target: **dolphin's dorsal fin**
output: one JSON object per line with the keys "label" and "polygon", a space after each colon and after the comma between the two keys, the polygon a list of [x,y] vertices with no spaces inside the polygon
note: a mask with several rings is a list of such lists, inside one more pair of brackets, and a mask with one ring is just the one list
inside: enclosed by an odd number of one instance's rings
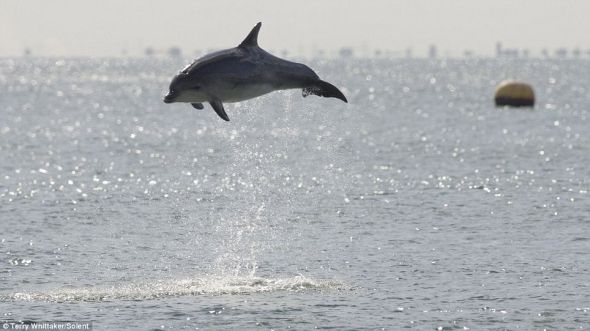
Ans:
{"label": "dolphin's dorsal fin", "polygon": [[258,22],[248,35],[242,42],[238,47],[244,48],[247,47],[254,47],[258,46],[258,44],[257,40],[259,31],[261,27],[261,22]]}

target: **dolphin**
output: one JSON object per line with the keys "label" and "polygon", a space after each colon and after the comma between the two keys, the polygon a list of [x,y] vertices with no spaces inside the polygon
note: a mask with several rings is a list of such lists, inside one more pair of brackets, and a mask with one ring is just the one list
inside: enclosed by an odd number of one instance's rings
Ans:
{"label": "dolphin", "polygon": [[318,75],[306,65],[285,60],[272,55],[258,46],[258,34],[262,25],[260,21],[237,47],[212,53],[196,60],[178,73],[171,81],[168,94],[163,98],[165,103],[183,102],[190,103],[195,109],[204,109],[203,103],[208,102],[218,115],[225,121],[230,121],[224,109],[223,102],[237,102],[257,97],[277,90],[302,88],[303,98],[311,94],[326,97],[332,97],[347,102],[346,98],[340,90],[333,85],[320,79]]}

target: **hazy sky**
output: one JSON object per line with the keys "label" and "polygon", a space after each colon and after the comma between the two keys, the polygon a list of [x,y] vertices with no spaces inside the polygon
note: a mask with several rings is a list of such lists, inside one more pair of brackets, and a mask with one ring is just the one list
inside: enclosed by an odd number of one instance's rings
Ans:
{"label": "hazy sky", "polygon": [[293,53],[309,54],[315,49],[335,50],[347,46],[372,50],[377,49],[403,51],[411,46],[417,55],[425,54],[429,44],[436,44],[441,54],[446,51],[458,55],[468,48],[479,54],[494,54],[496,41],[502,41],[505,47],[526,48],[538,53],[544,46],[552,50],[559,47],[590,49],[590,18],[590,0],[386,0],[299,0],[295,1],[269,0],[207,0],[0,0],[0,56],[20,55],[27,46],[36,55],[89,55],[104,56],[121,55],[124,50],[131,55],[140,55],[148,45],[160,50],[179,45],[185,52],[232,47],[238,44],[258,20],[264,23],[258,40],[262,47],[271,50],[287,50]]}

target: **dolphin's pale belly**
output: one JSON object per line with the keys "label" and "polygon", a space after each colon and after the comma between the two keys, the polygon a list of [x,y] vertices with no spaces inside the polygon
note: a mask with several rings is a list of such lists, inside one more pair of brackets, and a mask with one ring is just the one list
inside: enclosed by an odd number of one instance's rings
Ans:
{"label": "dolphin's pale belly", "polygon": [[234,87],[230,87],[215,89],[212,90],[211,93],[224,102],[237,102],[257,97],[271,92],[276,90],[276,87],[271,84],[267,83],[253,83],[251,84],[241,84]]}
{"label": "dolphin's pale belly", "polygon": [[187,90],[180,92],[175,101],[177,102],[200,103],[218,99],[223,102],[237,102],[250,99],[269,93],[278,89],[277,87],[269,83],[252,83],[250,84],[240,84],[236,85],[232,84],[222,84],[210,86],[209,88],[201,90]]}

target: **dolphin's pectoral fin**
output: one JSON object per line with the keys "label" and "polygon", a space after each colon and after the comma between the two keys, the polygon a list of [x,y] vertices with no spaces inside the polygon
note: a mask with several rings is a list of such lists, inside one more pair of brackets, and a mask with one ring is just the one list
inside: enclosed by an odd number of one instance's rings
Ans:
{"label": "dolphin's pectoral fin", "polygon": [[260,22],[256,24],[256,25],[238,47],[244,48],[245,47],[249,47],[258,46],[257,39],[259,31],[261,27],[261,22]]}
{"label": "dolphin's pectoral fin", "polygon": [[213,100],[215,101],[210,101],[210,104],[217,114],[220,117],[224,120],[229,122],[229,118],[224,109],[222,102],[219,100]]}
{"label": "dolphin's pectoral fin", "polygon": [[318,80],[310,86],[303,88],[302,94],[304,98],[311,94],[326,97],[331,97],[339,99],[347,103],[347,100],[343,93],[337,88],[331,84],[321,80]]}
{"label": "dolphin's pectoral fin", "polygon": [[200,110],[204,109],[204,105],[201,103],[191,103],[192,106],[196,109]]}

